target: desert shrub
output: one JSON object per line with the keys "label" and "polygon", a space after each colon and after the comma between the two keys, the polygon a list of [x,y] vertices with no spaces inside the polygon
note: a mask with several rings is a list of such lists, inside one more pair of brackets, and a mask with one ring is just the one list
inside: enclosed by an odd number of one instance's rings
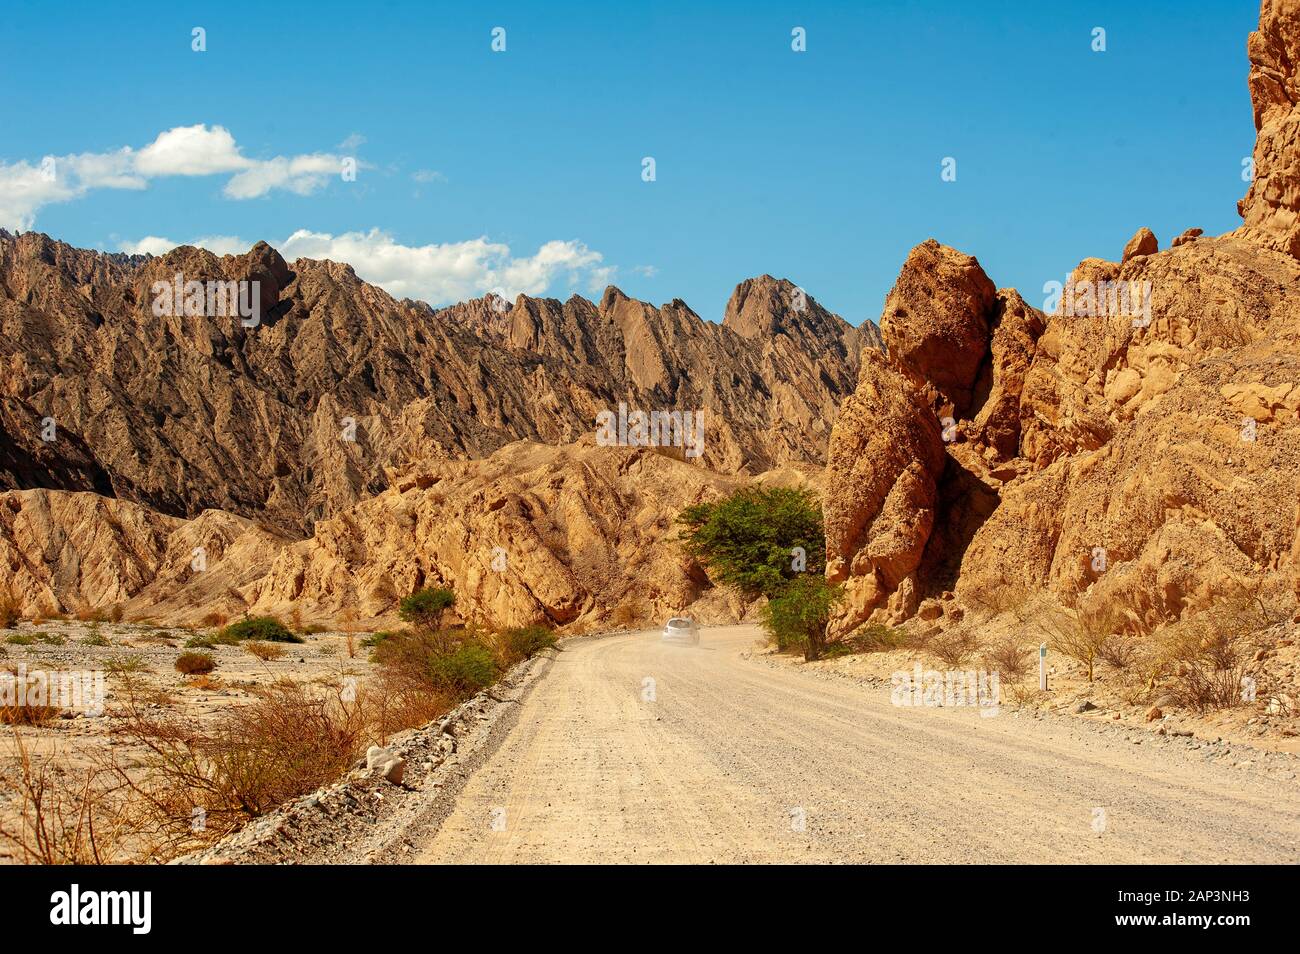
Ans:
{"label": "desert shrub", "polygon": [[430,659],[429,670],[435,685],[459,693],[472,694],[486,688],[496,681],[499,671],[495,657],[490,648],[476,641],[470,641],[462,644],[450,653],[437,654]]}
{"label": "desert shrub", "polygon": [[1118,672],[1126,672],[1135,664],[1139,657],[1142,647],[1142,640],[1133,634],[1123,633],[1114,633],[1103,637],[1097,647],[1097,657]]}
{"label": "desert shrub", "polygon": [[302,627],[299,631],[300,634],[305,636],[318,634],[328,632],[328,630],[325,626],[314,624],[313,624]]}
{"label": "desert shrub", "polygon": [[847,640],[854,648],[855,652],[867,652],[884,651],[907,648],[908,642],[906,635],[902,630],[877,623],[870,623],[856,629]]}
{"label": "desert shrub", "polygon": [[1096,663],[1105,644],[1116,635],[1125,631],[1129,621],[1114,604],[1100,603],[1095,605],[1084,604],[1074,608],[1044,605],[1035,617],[1040,626],[1047,631],[1049,647],[1083,664],[1090,683],[1094,681]]}
{"label": "desert shrub", "polygon": [[414,626],[431,631],[435,631],[441,628],[446,611],[455,605],[455,596],[452,590],[444,588],[424,588],[402,599],[399,605],[399,617]]}
{"label": "desert shrub", "polygon": [[409,728],[424,725],[447,712],[457,702],[457,697],[452,693],[431,688],[426,673],[416,677],[387,668],[381,668],[372,680],[361,686],[359,701],[365,713],[367,725],[379,744],[384,744],[390,734]]}
{"label": "desert shrub", "polygon": [[557,637],[548,627],[540,625],[530,625],[523,627],[507,629],[502,635],[507,651],[516,658],[527,659],[546,649],[556,647]]}
{"label": "desert shrub", "polygon": [[19,864],[72,865],[107,864],[120,861],[126,818],[113,798],[115,788],[100,769],[69,770],[61,753],[54,751],[34,756],[28,750],[21,734],[14,732],[13,740],[14,752],[10,808],[0,820],[0,842],[7,843]]}
{"label": "desert shrub", "polygon": [[104,647],[111,645],[109,640],[103,635],[97,632],[92,632],[80,641],[85,646]]}
{"label": "desert shrub", "polygon": [[226,625],[228,618],[224,613],[213,611],[204,615],[201,620],[202,625],[208,627],[220,627]]}
{"label": "desert shrub", "polygon": [[0,724],[18,726],[36,726],[44,724],[56,718],[59,714],[60,710],[56,707],[44,704],[34,704],[29,701],[22,705],[18,705],[15,697],[14,704],[0,703]]}
{"label": "desert shrub", "polygon": [[827,583],[823,575],[806,574],[795,578],[763,607],[760,614],[761,624],[779,651],[802,650],[807,661],[819,659],[825,647],[825,634],[833,607],[841,597],[843,588]]}
{"label": "desert shrub", "polygon": [[7,583],[4,587],[0,587],[0,629],[6,629],[14,627],[22,617],[21,610],[21,605],[14,591]]}
{"label": "desert shrub", "polygon": [[111,622],[115,623],[121,623],[124,615],[124,610],[121,604],[113,604],[108,611],[108,617]]}
{"label": "desert shrub", "polygon": [[175,662],[175,669],[185,675],[198,675],[210,673],[216,669],[216,662],[211,654],[203,653],[188,652],[180,654]]}
{"label": "desert shrub", "polygon": [[1013,637],[1008,637],[995,642],[983,650],[983,658],[987,671],[998,673],[1000,680],[1010,683],[1016,683],[1022,680],[1029,672],[1033,660],[1032,648]]}
{"label": "desert shrub", "polygon": [[[790,581],[804,575],[821,576],[825,568],[825,544],[820,503],[810,491],[790,488],[744,488],[722,500],[688,506],[677,518],[686,552],[704,566],[716,582],[736,587],[747,596],[775,598]],[[793,553],[795,547],[803,548],[805,563],[802,569],[796,568]]]}
{"label": "desert shrub", "polygon": [[370,657],[371,661],[394,670],[405,672],[428,684],[428,661],[443,651],[441,642],[425,631],[405,630],[391,634],[376,642]]}
{"label": "desert shrub", "polygon": [[93,607],[85,607],[75,613],[75,619],[79,621],[101,623],[108,621],[107,613],[103,608]]}
{"label": "desert shrub", "polygon": [[964,627],[956,627],[933,636],[926,644],[926,650],[951,669],[956,669],[963,665],[979,648],[978,640],[972,632]]}
{"label": "desert shrub", "polygon": [[203,634],[197,634],[187,639],[183,644],[185,648],[203,648],[207,649],[214,648],[217,644],[216,640],[211,635]]}
{"label": "desert shrub", "polygon": [[64,645],[66,641],[66,637],[62,634],[48,631],[36,631],[31,634],[39,642],[51,645]]}
{"label": "desert shrub", "polygon": [[120,764],[114,767],[116,783],[130,793],[132,804],[152,822],[154,836],[176,850],[197,840],[189,825],[192,807],[206,812],[207,829],[198,840],[213,840],[284,802],[307,793],[342,776],[364,750],[368,737],[361,707],[343,702],[338,692],[329,693],[289,680],[280,680],[270,686],[257,688],[255,701],[225,713],[216,724],[206,728],[160,715],[134,700],[126,701],[120,719],[120,734],[144,753],[139,759],[141,771]]}
{"label": "desert shrub", "polygon": [[373,649],[386,640],[399,634],[394,631],[385,630],[375,632],[361,639],[361,645]]}
{"label": "desert shrub", "polygon": [[285,650],[281,647],[272,643],[251,640],[244,643],[244,647],[247,652],[264,662],[281,658],[285,655]]}
{"label": "desert shrub", "polygon": [[227,625],[217,635],[215,640],[219,643],[223,641],[240,642],[247,640],[256,640],[268,642],[302,643],[304,639],[292,632],[275,618],[268,616],[266,617],[249,617]]}
{"label": "desert shrub", "polygon": [[130,654],[125,656],[106,660],[104,665],[105,671],[111,675],[127,675],[147,671],[148,665],[145,659],[137,654]]}
{"label": "desert shrub", "polygon": [[14,632],[7,636],[5,641],[10,644],[15,645],[33,645],[37,640],[37,636],[33,633]]}
{"label": "desert shrub", "polygon": [[1004,576],[998,580],[976,588],[966,588],[961,591],[962,601],[982,619],[988,619],[1005,614],[1009,614],[1022,621],[1030,614],[1033,603],[1028,591],[1022,584],[1010,581]]}
{"label": "desert shrub", "polygon": [[[1253,605],[1243,602],[1218,605],[1192,618],[1163,630],[1161,642],[1167,669],[1172,675],[1171,683],[1165,689],[1166,694],[1172,696],[1174,704],[1201,711],[1232,707],[1243,703],[1243,682],[1254,679],[1258,675],[1254,657],[1263,644],[1259,632],[1251,628],[1261,622]],[[1265,687],[1256,687],[1262,695]]]}

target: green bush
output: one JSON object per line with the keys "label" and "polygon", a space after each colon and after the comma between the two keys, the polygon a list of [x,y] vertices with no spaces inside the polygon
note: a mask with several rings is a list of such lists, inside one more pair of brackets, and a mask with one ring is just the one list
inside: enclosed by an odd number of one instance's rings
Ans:
{"label": "green bush", "polygon": [[361,645],[372,649],[376,647],[381,643],[398,635],[396,631],[379,631],[366,636],[361,641]]}
{"label": "green bush", "polygon": [[503,634],[507,648],[512,655],[524,659],[529,658],[546,649],[553,648],[557,642],[557,638],[553,631],[543,625],[532,625],[506,630]]}
{"label": "green bush", "polygon": [[293,633],[278,620],[273,617],[251,617],[240,620],[225,627],[213,638],[213,642],[219,644],[256,640],[270,642],[304,643],[303,638]]}
{"label": "green bush", "polygon": [[475,693],[491,685],[497,679],[499,672],[494,655],[488,647],[478,642],[466,642],[452,652],[432,657],[429,665],[431,677],[436,685],[466,694]]}
{"label": "green bush", "polygon": [[793,580],[761,609],[761,623],[780,651],[802,649],[807,660],[815,660],[821,657],[825,647],[825,633],[832,609],[842,595],[842,587],[829,585],[822,576],[805,575]]}
{"label": "green bush", "polygon": [[36,641],[36,635],[28,633],[15,632],[6,637],[6,642],[15,645],[33,645]]}
{"label": "green bush", "polygon": [[[677,518],[687,553],[699,561],[716,582],[736,587],[747,596],[776,596],[790,580],[806,575],[819,577],[825,570],[825,543],[820,504],[810,491],[788,488],[745,488],[720,501],[694,505],[685,509]],[[802,570],[796,566],[795,548],[802,549],[804,562]]]}
{"label": "green bush", "polygon": [[99,633],[93,633],[81,640],[82,644],[87,646],[104,647],[111,645],[109,640],[103,635]]}
{"label": "green bush", "polygon": [[438,629],[441,625],[445,611],[455,605],[455,595],[449,588],[424,588],[402,599],[399,605],[399,615],[403,620],[416,626],[432,630]]}

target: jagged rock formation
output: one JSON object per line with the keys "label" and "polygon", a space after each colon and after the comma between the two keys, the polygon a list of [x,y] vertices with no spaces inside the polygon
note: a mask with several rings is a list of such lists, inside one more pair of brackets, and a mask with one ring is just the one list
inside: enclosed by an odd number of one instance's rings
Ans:
{"label": "jagged rock formation", "polygon": [[[339,263],[299,260],[291,267],[265,243],[238,257],[183,247],[159,258],[82,252],[38,234],[0,235],[0,491],[0,571],[0,585],[10,585],[28,613],[122,605],[128,614],[193,623],[209,612],[299,611],[308,619],[330,619],[345,611],[392,616],[398,596],[434,580],[457,587],[466,617],[501,622],[597,620],[624,603],[643,612],[676,612],[705,596],[698,612],[734,618],[741,607],[708,589],[703,573],[678,555],[671,524],[680,508],[775,468],[794,479],[807,468],[819,474],[838,404],[852,391],[863,335],[785,281],[763,276],[739,285],[720,325],[705,322],[679,300],[657,309],[609,288],[599,303],[519,297],[512,306],[492,296],[443,309],[393,299]],[[705,410],[703,459],[687,462],[681,449],[649,451],[593,446],[596,414],[623,401],[633,410]],[[260,324],[248,328],[236,316],[154,315],[154,282],[171,282],[178,272],[188,281],[259,281]],[[505,573],[483,569],[498,544],[510,564]]]}
{"label": "jagged rock formation", "polygon": [[[398,597],[426,585],[450,585],[458,593],[458,609],[465,617],[515,626],[542,620],[555,624],[603,619],[620,606],[646,620],[659,620],[690,605],[699,619],[735,619],[742,605],[728,594],[712,593],[705,572],[675,543],[675,518],[688,505],[722,496],[750,482],[749,478],[716,474],[651,449],[597,448],[590,439],[560,448],[519,441],[482,460],[429,462],[394,480],[392,488],[319,525],[311,539],[283,549],[268,572],[247,594],[256,611],[281,612],[296,604],[333,618],[349,607],[370,618],[393,614]],[[820,478],[819,470],[786,468],[760,477],[760,482],[804,486]]]}
{"label": "jagged rock formation", "polygon": [[952,250],[931,239],[912,249],[886,301],[880,324],[882,337],[896,366],[920,385],[940,415],[965,416],[969,412],[977,377],[988,350],[989,321],[996,290],[974,257]]}
{"label": "jagged rock formation", "polygon": [[176,616],[196,622],[209,611],[242,611],[245,605],[237,590],[266,571],[276,553],[291,541],[242,518],[211,510],[190,521],[171,517],[134,503],[89,492],[68,492],[41,489],[0,492],[0,579],[28,614],[118,606],[141,615]]}
{"label": "jagged rock formation", "polygon": [[928,409],[924,395],[879,352],[864,351],[858,390],[845,402],[833,431],[828,465],[824,508],[828,580],[845,583],[844,613],[837,622],[836,632],[848,630],[888,602],[891,615],[910,616],[920,595],[914,577],[934,525],[938,481],[946,461],[939,421]]}
{"label": "jagged rock formation", "polygon": [[713,589],[702,569],[675,543],[675,518],[685,506],[724,495],[752,481],[789,486],[817,486],[822,472],[809,465],[785,467],[754,478],[718,474],[651,449],[597,447],[588,439],[568,447],[516,442],[481,460],[431,460],[408,474],[393,474],[390,488],[316,525],[313,537],[300,542],[231,514],[209,510],[191,521],[164,515],[134,503],[90,493],[31,490],[0,493],[0,568],[7,568],[5,582],[28,613],[120,606],[129,618],[148,617],[163,622],[197,624],[211,611],[233,617],[246,613],[300,614],[306,622],[359,619],[395,623],[398,598],[424,585],[445,585],[455,589],[462,618],[500,625],[605,622],[619,608],[631,619],[658,620],[688,608],[702,621],[735,621],[745,608],[733,594]]}
{"label": "jagged rock formation", "polygon": [[[860,334],[809,298],[793,305],[794,285],[763,276],[739,287],[722,326],[705,322],[679,300],[657,309],[608,288],[600,303],[520,297],[512,307],[492,297],[436,311],[418,302],[396,301],[340,263],[300,260],[291,266],[263,242],[244,255],[219,257],[185,246],[159,258],[91,253],[29,232],[0,238],[0,424],[15,443],[0,458],[0,486],[94,489],[182,518],[215,508],[303,536],[320,520],[386,488],[388,470],[435,458],[480,458],[519,438],[563,445],[592,432],[602,409],[705,410],[704,465],[723,472],[755,474],[787,462],[823,463],[830,422],[856,376]],[[180,274],[188,281],[259,281],[261,324],[246,328],[237,317],[155,316],[153,286]],[[57,422],[60,444],[43,449],[35,423],[48,417]]]}
{"label": "jagged rock formation", "polygon": [[1300,8],[1291,0],[1262,0],[1259,30],[1250,35],[1247,46],[1250,65],[1249,84],[1257,136],[1254,152],[1254,176],[1246,196],[1237,204],[1244,221],[1242,232],[1254,242],[1300,259],[1300,168],[1295,151],[1300,140],[1300,47]]}
{"label": "jagged rock formation", "polygon": [[[912,250],[880,322],[893,374],[866,373],[831,435],[827,480],[828,575],[848,581],[849,598],[836,625],[843,632],[866,618],[901,620],[924,598],[950,589],[979,600],[996,590],[1050,591],[1069,604],[1089,593],[1126,609],[1135,625],[1155,625],[1251,587],[1295,579],[1300,560],[1300,248],[1295,244],[1300,131],[1296,116],[1300,4],[1267,2],[1250,42],[1251,84],[1258,128],[1257,177],[1242,205],[1246,223],[1238,232],[1212,239],[1191,228],[1162,253],[1147,229],[1130,239],[1118,263],[1088,258],[1077,267],[1055,313],[1046,317],[1009,290],[995,293],[975,260],[930,241]],[[927,424],[951,412],[942,473],[936,474],[932,442],[904,443],[887,473],[923,473],[937,488],[899,497],[909,505],[888,508],[877,495],[853,492],[853,474],[878,466],[880,451],[863,438],[874,428],[905,429],[898,410],[915,406],[919,397]],[[909,577],[882,575],[872,555],[878,541],[905,538]],[[873,528],[857,538],[831,531],[832,524]]]}

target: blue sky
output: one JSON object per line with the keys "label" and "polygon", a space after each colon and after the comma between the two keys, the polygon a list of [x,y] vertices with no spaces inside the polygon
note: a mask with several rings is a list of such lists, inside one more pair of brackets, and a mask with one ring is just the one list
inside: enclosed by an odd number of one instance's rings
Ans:
{"label": "blue sky", "polygon": [[[1254,147],[1244,43],[1259,18],[1255,2],[793,3],[446,4],[422,2],[8,3],[0,33],[0,86],[6,93],[0,137],[0,225],[37,229],[79,246],[117,250],[220,237],[290,243],[290,251],[350,260],[362,277],[434,303],[489,290],[596,294],[606,281],[657,304],[680,296],[706,319],[718,320],[736,282],[764,272],[788,278],[853,323],[876,317],[909,247],[931,236],[977,256],[998,286],[1016,285],[1034,305],[1084,256],[1114,258],[1137,227],[1150,226],[1163,242],[1192,225],[1214,234],[1237,227],[1242,161]],[[343,182],[333,165],[351,155],[362,163],[354,182]],[[35,178],[45,156],[55,157],[57,183]],[[957,181],[940,181],[942,158],[957,159]],[[806,28],[807,52],[791,51],[791,29]],[[206,29],[206,53],[190,49],[195,26]],[[642,181],[642,158],[655,157],[656,182]],[[506,51],[491,51],[491,30],[506,29]],[[1106,52],[1090,49],[1096,26],[1106,29]],[[158,138],[191,126],[200,134]]]}

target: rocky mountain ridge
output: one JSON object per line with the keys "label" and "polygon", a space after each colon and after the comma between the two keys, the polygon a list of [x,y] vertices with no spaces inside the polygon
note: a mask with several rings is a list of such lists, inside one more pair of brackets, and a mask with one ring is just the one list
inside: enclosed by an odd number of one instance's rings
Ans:
{"label": "rocky mountain ridge", "polygon": [[[511,305],[493,296],[440,309],[393,298],[340,263],[300,259],[291,266],[263,242],[242,256],[220,256],[185,246],[159,257],[110,255],[73,248],[37,233],[0,237],[0,425],[6,437],[0,464],[0,487],[95,490],[183,518],[217,508],[302,537],[314,523],[388,487],[387,473],[430,459],[479,459],[518,439],[566,445],[591,432],[602,409],[705,410],[704,466],[723,473],[754,474],[788,463],[823,463],[830,422],[856,376],[860,332],[788,283],[765,276],[740,285],[721,325],[706,322],[678,300],[657,308],[609,288],[599,302],[520,297]],[[246,328],[237,317],[156,316],[151,307],[154,282],[170,283],[178,273],[186,281],[258,281],[261,294],[260,323]],[[42,421],[54,422],[56,440],[42,437]]]}

